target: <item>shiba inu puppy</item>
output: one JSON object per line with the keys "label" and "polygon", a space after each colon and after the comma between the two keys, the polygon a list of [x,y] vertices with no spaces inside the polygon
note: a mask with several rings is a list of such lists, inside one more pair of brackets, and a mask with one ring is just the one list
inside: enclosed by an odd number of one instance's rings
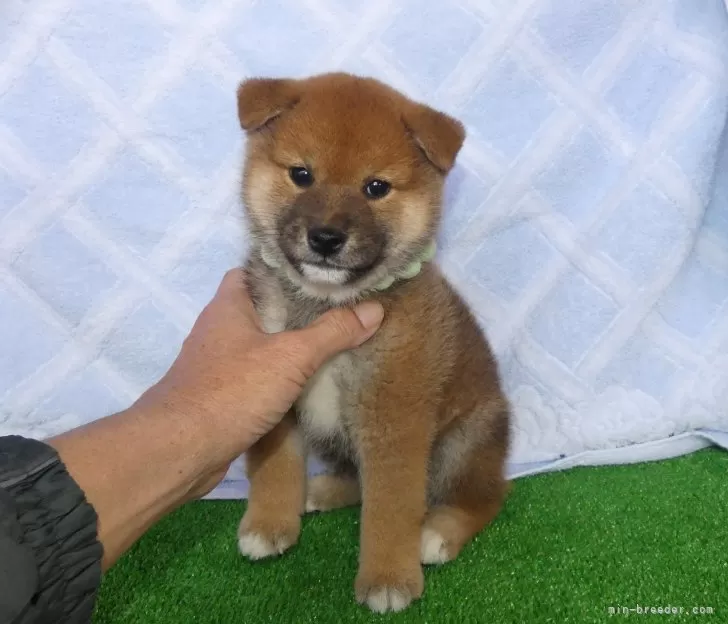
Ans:
{"label": "shiba inu puppy", "polygon": [[[422,564],[440,564],[455,558],[466,543],[498,514],[508,489],[503,471],[509,443],[509,409],[490,348],[468,309],[430,260],[442,209],[443,184],[464,141],[464,128],[456,119],[408,98],[377,80],[336,73],[301,79],[249,79],[238,87],[238,117],[247,137],[242,193],[252,244],[248,265],[250,290],[267,332],[303,327],[330,308],[374,298],[385,307],[385,319],[378,333],[361,347],[331,359],[310,380],[290,414],[247,453],[246,462],[250,485],[249,503],[239,530],[239,550],[251,560],[280,554],[298,541],[301,514],[361,504],[360,561],[355,586],[355,598],[377,612],[401,610],[423,593]],[[330,467],[329,473],[306,480],[305,457],[311,451]]]}

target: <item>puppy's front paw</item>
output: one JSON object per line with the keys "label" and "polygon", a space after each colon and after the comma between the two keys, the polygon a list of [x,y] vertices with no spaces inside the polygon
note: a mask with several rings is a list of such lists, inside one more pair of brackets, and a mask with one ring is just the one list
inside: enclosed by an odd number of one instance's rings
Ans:
{"label": "puppy's front paw", "polygon": [[421,596],[424,588],[424,579],[421,567],[417,565],[416,569],[397,573],[391,570],[380,574],[370,574],[360,571],[355,584],[355,594],[358,603],[365,604],[373,611],[377,613],[394,612],[402,611],[414,600]]}
{"label": "puppy's front paw", "polygon": [[280,555],[288,549],[294,543],[284,536],[278,536],[268,537],[255,533],[244,533],[239,538],[238,543],[238,547],[241,554],[252,560],[256,560]]}
{"label": "puppy's front paw", "polygon": [[238,535],[238,547],[241,554],[252,560],[257,560],[282,554],[298,541],[300,530],[300,517],[296,516],[287,519],[275,518],[249,518],[247,513],[241,523]]}

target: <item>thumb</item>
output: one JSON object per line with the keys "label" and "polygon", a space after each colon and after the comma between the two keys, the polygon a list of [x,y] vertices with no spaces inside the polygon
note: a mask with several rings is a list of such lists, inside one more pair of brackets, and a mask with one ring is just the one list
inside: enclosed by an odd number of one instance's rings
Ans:
{"label": "thumb", "polygon": [[374,335],[381,325],[384,315],[384,310],[380,303],[367,301],[352,309],[346,308],[337,308],[326,313],[307,327],[296,332],[312,365],[316,370],[331,357],[343,351],[361,345]]}

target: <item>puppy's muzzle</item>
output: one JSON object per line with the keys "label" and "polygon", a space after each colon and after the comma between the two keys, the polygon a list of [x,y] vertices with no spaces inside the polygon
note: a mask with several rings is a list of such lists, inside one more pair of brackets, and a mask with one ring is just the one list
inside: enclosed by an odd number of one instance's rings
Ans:
{"label": "puppy's muzzle", "polygon": [[334,283],[348,283],[366,274],[384,258],[386,245],[386,231],[361,193],[359,189],[323,185],[301,193],[290,206],[282,212],[278,230],[278,244],[290,264],[303,275],[317,281],[328,281]]}

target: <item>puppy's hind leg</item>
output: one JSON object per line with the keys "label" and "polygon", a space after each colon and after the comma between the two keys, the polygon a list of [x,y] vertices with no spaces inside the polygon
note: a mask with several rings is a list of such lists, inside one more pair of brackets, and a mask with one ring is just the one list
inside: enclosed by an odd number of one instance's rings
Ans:
{"label": "puppy's hind leg", "polygon": [[331,453],[319,454],[321,460],[329,467],[326,473],[308,478],[305,512],[323,512],[358,505],[361,501],[361,489],[356,468],[354,464],[348,460]]}
{"label": "puppy's hind leg", "polygon": [[[459,478],[455,478],[442,498],[439,504],[429,509],[423,527],[421,537],[421,563],[426,564],[442,564],[456,558],[463,547],[495,518],[501,509],[510,487],[504,476],[504,468],[506,448],[491,437],[488,441],[473,449],[472,457]],[[507,426],[506,419],[503,426]]]}
{"label": "puppy's hind leg", "polygon": [[306,504],[306,512],[313,512],[326,511],[358,505],[361,501],[361,493],[359,483],[355,477],[345,474],[322,474],[309,478]]}

